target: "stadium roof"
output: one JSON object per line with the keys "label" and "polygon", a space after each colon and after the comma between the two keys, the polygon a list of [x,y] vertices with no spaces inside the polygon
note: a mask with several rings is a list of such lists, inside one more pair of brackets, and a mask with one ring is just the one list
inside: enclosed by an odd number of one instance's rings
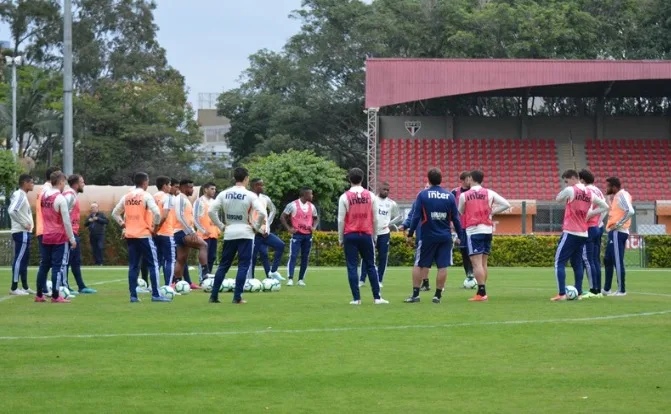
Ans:
{"label": "stadium roof", "polygon": [[671,97],[671,61],[571,60],[459,59],[382,59],[374,58],[366,60],[366,108],[381,107],[421,100],[443,97],[470,95],[485,96],[524,96],[526,92],[530,96],[557,97]]}

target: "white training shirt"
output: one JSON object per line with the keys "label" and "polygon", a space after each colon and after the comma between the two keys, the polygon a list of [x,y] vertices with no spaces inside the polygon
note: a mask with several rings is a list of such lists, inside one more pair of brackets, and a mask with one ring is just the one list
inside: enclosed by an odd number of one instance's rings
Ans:
{"label": "white training shirt", "polygon": [[[507,210],[511,207],[508,201],[493,190],[488,189],[488,204],[492,210],[490,218],[497,214]],[[482,224],[470,227],[465,229],[467,235],[482,234],[493,234],[493,226]],[[467,192],[462,192],[459,198],[458,207],[460,218],[462,218],[465,211],[466,195]],[[469,190],[478,190],[483,187],[480,185],[472,185]]]}
{"label": "white training shirt", "polygon": [[11,233],[27,232],[31,232],[34,227],[32,212],[29,202],[27,198],[27,193],[21,189],[17,189],[12,195],[10,199],[10,205],[8,211],[8,213],[11,219]]}
{"label": "white training shirt", "polygon": [[380,198],[378,195],[377,200],[377,219],[378,227],[376,232],[378,236],[388,234],[390,233],[390,226],[399,224],[403,222],[403,216],[400,212],[400,210],[396,202],[388,197],[386,198]]}
{"label": "white training shirt", "polygon": [[[249,239],[254,239],[256,233],[262,224],[267,218],[267,214],[259,200],[258,196],[244,187],[236,185],[221,192],[210,206],[209,211],[209,216],[213,223],[219,227],[224,233],[224,240]],[[225,224],[220,221],[218,214],[222,210]],[[259,217],[256,221],[252,223],[252,217]]]}

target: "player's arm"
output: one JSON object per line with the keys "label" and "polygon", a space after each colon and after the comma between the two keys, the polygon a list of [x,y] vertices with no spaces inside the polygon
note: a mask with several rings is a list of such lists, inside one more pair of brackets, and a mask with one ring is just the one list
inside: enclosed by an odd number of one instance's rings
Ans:
{"label": "player's arm", "polygon": [[73,232],[72,225],[70,219],[70,213],[68,207],[67,200],[62,195],[58,195],[55,200],[54,203],[56,211],[60,212],[65,229],[68,239],[74,248],[76,245],[76,240]]}
{"label": "player's arm", "polygon": [[344,193],[339,199],[338,206],[338,231],[339,243],[343,245],[344,239],[345,218],[348,210],[348,206],[347,199]]}
{"label": "player's arm", "polygon": [[270,229],[273,222],[277,214],[277,209],[276,207],[270,198],[271,197],[267,197],[268,216],[267,221],[267,229],[268,233],[270,233]]}
{"label": "player's arm", "polygon": [[404,229],[408,229],[410,226],[415,209],[416,205],[416,201],[412,203],[409,213],[408,214],[408,215],[402,223],[401,226]]}
{"label": "player's arm", "polygon": [[401,213],[397,203],[395,201],[391,203],[393,204],[392,205],[390,210],[391,218],[389,226],[397,226],[397,225],[402,223],[403,221],[403,217]]}
{"label": "player's arm", "polygon": [[621,194],[613,201],[618,203],[619,207],[624,210],[625,214],[622,219],[617,222],[614,227],[617,229],[621,228],[635,213],[634,209],[631,203],[624,195],[625,194]]}
{"label": "player's arm", "polygon": [[252,222],[253,230],[256,232],[258,232],[262,225],[266,222],[267,218],[267,213],[264,208],[258,197],[254,195],[252,203],[252,208],[254,213],[256,213],[251,216],[257,218]]}
{"label": "player's arm", "polygon": [[568,202],[573,200],[575,196],[575,194],[574,190],[572,186],[568,186],[562,190],[556,197],[556,201],[561,202]]}
{"label": "player's arm", "polygon": [[312,208],[313,222],[312,231],[318,230],[317,229],[317,228],[320,222],[320,219],[315,205],[313,203]]}
{"label": "player's arm", "polygon": [[459,198],[458,203],[458,211],[460,215],[463,215],[465,211],[466,199],[465,193],[462,193]]}
{"label": "player's arm", "polygon": [[601,215],[608,211],[609,207],[605,200],[600,198],[593,194],[592,200],[592,204],[593,204],[592,208],[588,213],[585,220],[589,220],[592,216]]}
{"label": "player's arm", "polygon": [[373,195],[372,198],[372,202],[371,209],[372,207],[373,229],[373,234],[372,232],[373,240],[376,241],[377,240],[378,224],[378,214],[377,216],[378,208],[378,203],[379,201],[377,197]]}
{"label": "player's arm", "polygon": [[153,218],[153,223],[154,227],[153,232],[155,234],[159,227],[161,219],[161,213],[153,197],[149,194],[145,192],[144,200],[146,208],[152,212]]}
{"label": "player's arm", "polygon": [[494,191],[489,190],[493,205],[492,208],[491,216],[501,213],[511,208],[510,202],[504,198]]}
{"label": "player's arm", "polygon": [[20,213],[20,209],[23,205],[23,203],[27,202],[25,194],[21,191],[17,191],[11,196],[9,210],[8,208],[8,213],[11,219],[16,222],[20,224],[23,228],[30,229],[30,222],[28,222],[23,218],[22,218]]}
{"label": "player's arm", "polygon": [[422,197],[421,192],[417,197],[413,211],[413,215],[412,216],[408,233],[408,237],[412,237],[416,229],[420,222],[423,209],[423,205],[421,197]]}
{"label": "player's arm", "polygon": [[123,228],[125,228],[125,223],[122,217],[121,218],[121,214],[123,214],[125,210],[125,196],[126,195],[122,196],[117,204],[114,208],[111,214],[112,218]]}
{"label": "player's arm", "polygon": [[291,204],[288,204],[280,217],[281,224],[282,224],[289,233],[293,234],[297,231],[289,224],[294,207],[294,203],[289,203]]}
{"label": "player's arm", "polygon": [[210,233],[204,228],[200,222],[200,218],[204,215],[204,205],[201,199],[202,198],[198,198],[194,205],[194,224],[197,230],[201,232],[202,234],[207,235]]}
{"label": "player's arm", "polygon": [[456,202],[454,195],[449,201],[449,205],[450,211],[451,221],[454,227],[454,229],[457,235],[461,234],[462,230],[461,222],[460,221],[458,208]]}
{"label": "player's arm", "polygon": [[66,200],[69,213],[70,212],[73,210],[76,203],[76,196],[72,193],[67,193],[69,194],[65,194],[64,197]]}
{"label": "player's arm", "polygon": [[163,205],[163,209],[161,213],[159,224],[159,228],[160,227],[164,224],[168,217],[170,209],[172,206],[172,197],[168,195],[167,194],[164,198]]}
{"label": "player's arm", "polygon": [[225,226],[221,221],[218,214],[221,209],[223,209],[223,197],[221,197],[222,192],[215,200],[210,206],[208,214],[209,217],[216,226],[222,231],[224,230]]}
{"label": "player's arm", "polygon": [[196,232],[193,229],[188,223],[185,216],[186,202],[189,202],[184,197],[180,196],[176,203],[176,215],[177,219],[183,227],[184,234],[188,236]]}

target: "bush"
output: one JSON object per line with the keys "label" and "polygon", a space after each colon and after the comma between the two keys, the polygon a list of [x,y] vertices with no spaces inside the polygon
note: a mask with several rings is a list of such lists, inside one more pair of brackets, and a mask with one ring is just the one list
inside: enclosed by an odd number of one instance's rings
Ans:
{"label": "bush", "polygon": [[671,236],[644,236],[645,256],[645,260],[647,264],[647,267],[654,268],[667,268],[671,267]]}

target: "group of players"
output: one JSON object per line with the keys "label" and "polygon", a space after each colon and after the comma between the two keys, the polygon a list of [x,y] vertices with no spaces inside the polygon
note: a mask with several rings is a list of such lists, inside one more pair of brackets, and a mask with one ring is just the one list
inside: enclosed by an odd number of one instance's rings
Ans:
{"label": "group of players", "polygon": [[[212,182],[203,185],[203,195],[192,205],[189,199],[194,192],[193,181],[186,179],[180,181],[163,176],[156,178],[157,193],[152,196],[147,191],[149,180],[147,173],[137,173],[134,178],[135,188],[121,198],[111,214],[122,228],[128,246],[129,268],[128,277],[131,302],[139,302],[137,281],[141,268],[145,268],[150,278],[152,301],[170,301],[159,293],[159,275],[162,269],[165,285],[173,286],[182,279],[198,290],[204,279],[215,278],[210,302],[219,303],[219,289],[237,254],[239,261],[233,303],[245,303],[241,294],[246,279],[254,277],[254,267],[260,255],[266,276],[284,281],[278,270],[285,245],[270,229],[278,210],[265,193],[262,179],[249,180],[247,169],[238,168],[234,170],[235,185],[215,197],[216,187]],[[338,205],[339,240],[344,249],[353,306],[361,303],[360,288],[370,281],[375,304],[389,303],[380,296],[389,250],[391,228],[399,225],[411,240],[416,234],[414,267],[412,273],[413,292],[405,303],[420,302],[419,291],[430,291],[428,273],[434,262],[438,269],[433,303],[440,303],[452,257],[453,242],[459,243],[467,278],[476,280],[477,292],[469,301],[487,301],[488,257],[491,251],[493,229],[492,216],[510,209],[510,203],[494,191],[483,187],[484,174],[480,171],[465,172],[459,177],[461,185],[450,192],[442,187],[442,175],[439,169],[430,169],[426,188],[419,193],[405,222],[396,203],[389,198],[390,186],[384,183],[377,196],[362,188],[364,172],[356,167],[349,172],[350,188],[340,198]],[[608,295],[625,296],[624,251],[633,210],[629,193],[622,189],[618,177],[606,179],[610,203],[594,183],[594,176],[587,170],[568,170],[561,176],[567,186],[557,195],[557,201],[566,204],[563,231],[555,257],[555,273],[559,293],[551,301],[566,300],[565,263],[570,261],[574,271],[576,287],[581,299]],[[71,267],[76,280],[78,293],[97,293],[84,283],[81,273],[81,253],[79,247],[80,206],[76,195],[84,190],[84,180],[79,174],[68,177],[53,167],[46,171],[49,179],[37,196],[36,229],[41,255],[36,291],[29,289],[26,270],[34,224],[26,193],[33,190],[33,179],[28,175],[21,175],[18,189],[12,196],[9,209],[15,252],[10,295],[36,294],[35,302],[45,302],[47,273],[52,270],[52,303],[68,303],[68,299],[59,296],[59,286],[70,287],[67,276]],[[311,189],[302,188],[298,199],[288,204],[280,217],[281,223],[291,235],[287,285],[291,286],[299,252],[301,257],[298,285],[304,286],[313,233],[319,221]],[[606,281],[601,289],[600,249],[605,216],[607,216],[608,243],[605,257]],[[190,249],[198,249],[199,285],[191,280],[186,262]],[[219,239],[222,232],[224,243],[216,274],[212,274]],[[582,278],[586,270],[590,291],[582,292]],[[613,268],[617,274],[618,290],[612,293]],[[268,247],[275,249],[272,265],[269,260]]]}

